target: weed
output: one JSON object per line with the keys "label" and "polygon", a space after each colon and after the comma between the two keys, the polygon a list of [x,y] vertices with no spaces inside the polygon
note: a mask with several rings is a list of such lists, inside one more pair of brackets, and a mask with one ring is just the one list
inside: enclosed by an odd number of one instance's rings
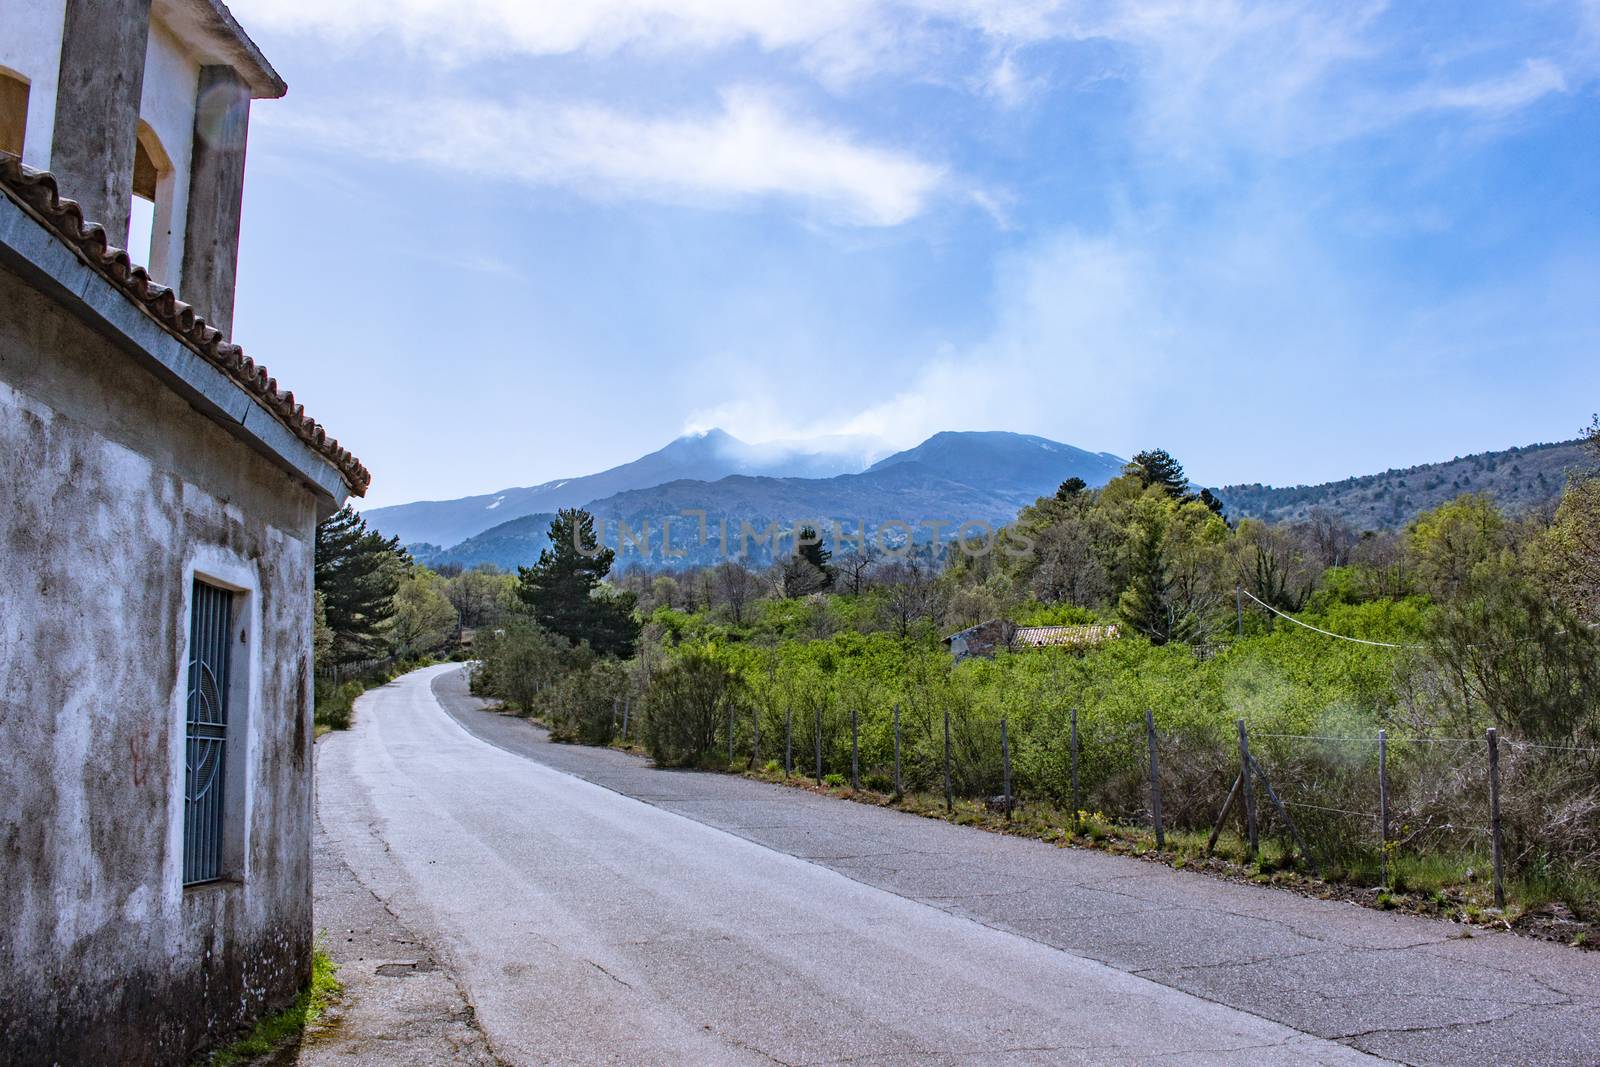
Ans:
{"label": "weed", "polygon": [[337,965],[320,948],[314,951],[311,983],[298,995],[291,1007],[258,1022],[248,1034],[233,1043],[215,1051],[201,1062],[208,1067],[233,1067],[269,1053],[301,1035],[318,1021],[326,1009],[342,992],[342,985],[336,977]]}

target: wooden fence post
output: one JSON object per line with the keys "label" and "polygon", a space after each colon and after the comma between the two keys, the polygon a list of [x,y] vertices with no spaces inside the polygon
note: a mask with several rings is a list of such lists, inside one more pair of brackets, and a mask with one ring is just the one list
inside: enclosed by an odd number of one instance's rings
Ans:
{"label": "wooden fence post", "polygon": [[629,719],[631,707],[631,694],[624,697],[621,732],[623,742],[626,743],[629,730]]}
{"label": "wooden fence post", "polygon": [[815,719],[815,774],[816,782],[819,787],[823,784],[822,739],[822,708],[820,703],[816,706]]}
{"label": "wooden fence post", "polygon": [[760,703],[753,705],[753,739],[752,768],[760,769],[761,733],[761,720]]}
{"label": "wooden fence post", "polygon": [[1491,727],[1487,730],[1489,798],[1490,802],[1490,828],[1492,857],[1494,898],[1496,907],[1503,909],[1505,905],[1502,830],[1500,804],[1499,751],[1497,730]]}
{"label": "wooden fence post", "polygon": [[620,707],[621,701],[620,697],[614,697],[613,702],[613,729],[617,728],[618,723],[620,716]]}
{"label": "wooden fence post", "polygon": [[1241,717],[1237,722],[1238,742],[1241,768],[1240,773],[1241,796],[1244,808],[1247,834],[1248,856],[1253,859],[1258,853],[1258,831],[1255,800],[1250,768],[1251,764],[1245,722]]}
{"label": "wooden fence post", "polygon": [[792,772],[792,721],[793,713],[792,702],[787,702],[785,712],[785,747],[784,772],[786,779]]}
{"label": "wooden fence post", "polygon": [[1002,716],[1001,723],[1001,741],[1003,768],[1003,791],[1005,814],[1008,821],[1011,819],[1013,802],[1012,792],[1011,766],[1006,716]]}
{"label": "wooden fence post", "polygon": [[1209,857],[1214,849],[1230,810],[1241,792],[1242,774],[1236,777],[1220,809],[1216,822],[1207,842],[1205,853]]}
{"label": "wooden fence post", "polygon": [[896,702],[893,707],[894,757],[894,789],[896,797],[900,797],[902,793],[901,762],[900,711],[900,703]]}
{"label": "wooden fence post", "polygon": [[859,771],[859,732],[858,709],[853,706],[851,712],[852,741],[851,776],[851,786],[853,790],[860,790]]}
{"label": "wooden fence post", "polygon": [[1389,860],[1389,828],[1390,824],[1387,767],[1387,738],[1385,728],[1378,731],[1378,771],[1380,822],[1381,878],[1383,886],[1388,887],[1390,883]]}
{"label": "wooden fence post", "polygon": [[1157,746],[1157,738],[1152,709],[1146,709],[1147,740],[1149,760],[1150,801],[1157,849],[1164,849],[1165,845]]}
{"label": "wooden fence post", "polygon": [[734,744],[735,707],[731,701],[728,706],[727,719],[727,731],[728,763],[730,770],[733,765],[735,757]]}
{"label": "wooden fence post", "polygon": [[1070,715],[1070,747],[1071,781],[1074,834],[1080,830],[1081,799],[1079,777],[1079,750],[1078,707],[1073,705]]}
{"label": "wooden fence post", "polygon": [[943,712],[944,738],[943,767],[945,796],[947,812],[953,811],[953,790],[951,770],[951,738],[949,705],[945,702]]}

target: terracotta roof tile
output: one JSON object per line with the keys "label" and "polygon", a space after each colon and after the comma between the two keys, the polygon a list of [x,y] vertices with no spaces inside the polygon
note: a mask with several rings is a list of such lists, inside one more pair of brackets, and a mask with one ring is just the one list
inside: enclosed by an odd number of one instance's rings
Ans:
{"label": "terracotta roof tile", "polygon": [[1018,627],[1013,636],[1013,644],[1024,647],[1042,647],[1066,645],[1097,644],[1118,637],[1118,628],[1114,625],[1084,624],[1080,625],[1042,626],[1036,627]]}
{"label": "terracotta roof tile", "polygon": [[125,250],[111,247],[101,225],[86,222],[76,201],[61,197],[54,176],[22,166],[12,157],[0,153],[0,188],[78,253],[87,264],[121,290],[174,337],[229,376],[298,437],[338,470],[354,496],[363,496],[370,483],[369,470],[298,405],[292,392],[281,391],[265,366],[255,363],[240,346],[232,344],[202,319],[169,288],[154,282],[144,268],[133,263]]}

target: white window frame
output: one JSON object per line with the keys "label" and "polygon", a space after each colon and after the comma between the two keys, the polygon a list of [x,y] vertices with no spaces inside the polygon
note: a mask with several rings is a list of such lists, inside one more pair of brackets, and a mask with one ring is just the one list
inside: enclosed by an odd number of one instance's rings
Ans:
{"label": "white window frame", "polygon": [[[215,546],[197,546],[183,571],[179,650],[169,721],[172,725],[170,746],[168,884],[187,892],[240,884],[250,879],[249,832],[253,815],[254,783],[258,780],[261,605],[259,570],[243,557]],[[221,872],[218,881],[183,885],[184,815],[187,705],[194,584],[197,580],[233,593],[228,693],[228,726],[224,760],[223,827]]]}

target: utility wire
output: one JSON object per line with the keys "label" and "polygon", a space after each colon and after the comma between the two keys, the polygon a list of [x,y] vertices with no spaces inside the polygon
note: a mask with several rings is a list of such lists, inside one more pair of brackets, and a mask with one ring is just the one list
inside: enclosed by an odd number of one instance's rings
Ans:
{"label": "utility wire", "polygon": [[1350,642],[1368,646],[1401,649],[1422,649],[1424,645],[1390,643],[1348,636],[1326,630],[1302,621],[1262,601],[1248,590],[1241,587],[1240,592],[1260,606],[1278,616],[1290,622],[1323,635]]}

